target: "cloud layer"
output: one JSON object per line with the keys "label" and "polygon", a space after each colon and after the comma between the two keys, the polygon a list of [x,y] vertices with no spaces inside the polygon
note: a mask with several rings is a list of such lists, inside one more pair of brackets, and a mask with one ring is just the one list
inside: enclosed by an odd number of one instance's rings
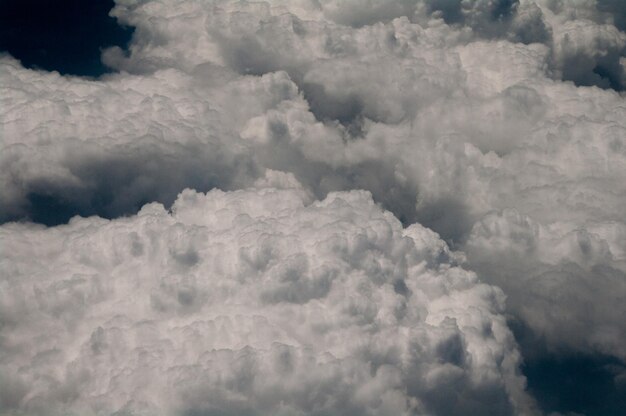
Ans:
{"label": "cloud layer", "polygon": [[375,205],[367,192],[332,193],[323,201],[305,205],[309,197],[298,189],[268,189],[200,194],[187,189],[178,197],[169,214],[160,204],[145,205],[136,217],[111,221],[96,218],[74,219],[69,224],[48,230],[39,226],[11,224],[2,228],[2,239],[14,249],[3,256],[3,269],[11,274],[3,283],[1,307],[3,314],[2,383],[13,387],[3,398],[4,409],[18,407],[32,414],[83,414],[139,411],[187,414],[394,414],[471,412],[498,414],[527,410],[532,403],[523,393],[524,379],[518,374],[519,354],[501,313],[505,297],[499,289],[478,282],[475,274],[456,266],[455,254],[431,231],[417,225],[403,229],[397,219]]}
{"label": "cloud layer", "polygon": [[[3,299],[2,340],[12,346],[0,359],[14,393],[1,398],[5,407],[35,409],[50,401],[60,410],[167,408],[173,412],[310,413],[329,411],[360,414],[533,412],[532,401],[525,396],[516,347],[503,320],[503,306],[555,349],[604,354],[626,361],[626,305],[626,101],[626,39],[623,1],[308,1],[118,1],[111,14],[136,29],[128,52],[114,47],[103,52],[103,61],[121,72],[93,81],[28,70],[8,56],[0,58],[1,88],[0,213],[2,221],[27,220],[52,225],[66,222],[73,216],[130,217],[113,221],[92,217],[54,228],[9,224],[2,227],[3,241],[20,248],[3,256],[6,290],[20,295]],[[376,207],[366,192],[340,192],[364,188],[388,213]],[[137,402],[123,393],[137,386]],[[42,327],[52,335],[34,342]],[[449,388],[461,394],[451,401]]]}

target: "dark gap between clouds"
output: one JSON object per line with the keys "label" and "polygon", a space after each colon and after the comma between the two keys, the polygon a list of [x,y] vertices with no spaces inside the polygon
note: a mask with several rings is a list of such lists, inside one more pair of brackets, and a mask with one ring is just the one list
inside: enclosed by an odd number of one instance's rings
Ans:
{"label": "dark gap between clouds", "polygon": [[597,353],[587,353],[558,350],[550,350],[547,346],[545,338],[535,333],[521,321],[511,318],[508,323],[519,345],[524,362],[521,369],[527,379],[528,391],[538,402],[541,409],[548,414],[555,412],[563,414],[582,414],[588,416],[613,416],[626,415],[626,364],[614,357]]}
{"label": "dark gap between clouds", "polygon": [[131,27],[120,26],[115,18],[108,15],[114,4],[113,0],[0,0],[0,51],[7,52],[20,61],[27,68],[57,71],[61,74],[96,77],[112,71],[101,62],[100,56],[103,48],[117,46],[126,49],[134,31]]}

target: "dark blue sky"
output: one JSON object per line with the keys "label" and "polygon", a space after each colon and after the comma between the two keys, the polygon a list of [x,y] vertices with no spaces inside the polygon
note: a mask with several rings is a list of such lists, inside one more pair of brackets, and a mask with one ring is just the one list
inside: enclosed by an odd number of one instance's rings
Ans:
{"label": "dark blue sky", "polygon": [[542,410],[547,413],[556,412],[564,414],[583,414],[587,416],[612,416],[626,415],[626,384],[615,377],[626,370],[624,363],[613,357],[599,354],[588,354],[564,350],[551,350],[547,345],[545,338],[532,332],[528,327],[518,320],[510,319],[509,326],[513,331],[524,359],[522,370],[527,379],[528,391],[538,402]]}
{"label": "dark blue sky", "polygon": [[0,49],[20,60],[25,67],[59,71],[63,74],[90,76],[98,76],[110,71],[100,60],[101,49],[113,45],[125,47],[132,36],[132,28],[119,26],[114,18],[107,15],[114,4],[112,0],[0,0]]}

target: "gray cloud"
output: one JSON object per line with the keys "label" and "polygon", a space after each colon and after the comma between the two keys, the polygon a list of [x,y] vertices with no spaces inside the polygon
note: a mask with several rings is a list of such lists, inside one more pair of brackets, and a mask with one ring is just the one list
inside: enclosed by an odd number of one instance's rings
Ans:
{"label": "gray cloud", "polygon": [[[108,357],[93,374],[87,368],[98,354],[85,350],[82,365],[86,372],[64,373],[47,362],[57,360],[73,368],[65,353],[78,349],[69,333],[59,333],[62,348],[29,350],[30,358],[51,354],[21,380],[13,366],[0,375],[14,393],[0,396],[4,407],[37,409],[44,401],[75,403],[66,409],[139,409],[172,385],[184,386],[163,398],[163,406],[188,414],[340,411],[346,413],[511,413],[535,410],[523,391],[523,379],[515,374],[519,360],[505,323],[490,348],[510,357],[506,368],[491,368],[500,358],[471,352],[486,342],[484,333],[471,342],[456,312],[433,312],[434,297],[420,298],[401,269],[402,279],[384,277],[391,262],[405,268],[406,256],[415,256],[451,283],[462,266],[477,272],[483,282],[500,287],[506,296],[506,310],[554,349],[626,359],[623,294],[626,270],[626,157],[625,54],[626,42],[621,1],[402,1],[396,2],[306,1],[260,3],[183,1],[119,1],[112,13],[122,22],[137,27],[128,55],[114,48],[103,52],[103,60],[122,72],[92,81],[27,70],[9,57],[2,57],[0,206],[2,221],[27,220],[50,224],[65,222],[75,215],[130,218],[113,221],[92,218],[45,230],[32,225],[7,224],[3,229],[6,241],[34,233],[15,258],[8,256],[4,263],[26,283],[46,278],[50,288],[73,288],[69,274],[90,282],[87,289],[50,289],[50,297],[27,292],[5,304],[7,324],[0,330],[34,345],[35,321],[25,310],[70,328],[90,313],[100,314],[82,334],[104,352],[110,339],[121,339],[117,352],[129,351],[132,337],[141,332],[147,363],[137,349],[131,364]],[[318,344],[310,350],[294,333],[272,345],[273,330],[285,331],[280,314],[303,314],[313,303],[330,304],[339,279],[358,272],[380,281],[370,289],[371,303],[361,299],[334,314],[353,313],[353,321],[312,322],[303,317],[311,332],[320,325],[355,331],[355,344],[383,308],[380,296],[406,297],[438,320],[433,324],[421,315],[410,322],[423,330],[413,361],[394,362],[388,350],[357,346],[332,359],[322,354],[335,344]],[[166,322],[207,312],[216,295],[197,281],[213,275],[228,276],[237,286],[219,302],[250,303],[247,318],[236,324],[237,308],[223,312],[230,321],[177,334],[191,343],[202,333],[224,334],[225,344],[209,353],[149,337],[173,331]],[[348,217],[365,211],[391,226],[393,242],[373,250],[369,237],[330,255],[323,247],[331,243],[308,225],[333,220],[348,233],[358,233]],[[492,294],[457,298],[468,320],[478,320],[485,307],[491,320],[504,323],[498,290],[472,279],[468,285]],[[143,330],[138,315],[114,324],[109,308],[131,313],[135,308],[127,295],[144,292],[151,322]],[[128,253],[106,255],[117,246],[103,248],[103,265],[95,247],[77,259],[89,235],[101,243],[121,238]],[[136,402],[122,393],[167,364],[167,376],[146,387]],[[144,220],[159,218],[153,237],[167,242],[148,261]],[[114,281],[130,286],[129,276],[141,275],[141,289],[109,287],[105,276],[118,266]],[[423,244],[414,254],[396,254],[402,233]],[[237,240],[241,250],[206,242],[212,232]],[[32,244],[38,244],[42,265],[22,269]],[[389,214],[378,210],[361,194],[332,192],[366,189]],[[55,380],[34,388],[28,380],[39,371]],[[278,376],[282,372],[306,379],[292,386]],[[281,208],[297,218],[280,229]],[[364,371],[365,362],[380,363],[381,373]],[[143,206],[155,200],[174,210],[172,216],[154,205]],[[284,191],[236,191],[252,187],[292,189]],[[232,192],[198,195],[183,188],[205,192],[215,188]],[[117,379],[102,375],[108,367],[121,369]],[[76,387],[84,382],[94,383],[88,396]],[[83,307],[64,312],[76,295]],[[241,340],[265,336],[258,348]],[[95,386],[103,380],[121,380],[115,387]],[[455,252],[422,226],[433,229]],[[82,241],[64,250],[62,241]],[[336,208],[330,200],[352,200]],[[361,227],[377,227],[368,216]],[[458,402],[449,400],[453,392],[462,392]],[[371,327],[383,339],[391,333]],[[89,295],[103,304],[92,308]]]}
{"label": "gray cloud", "polygon": [[[325,200],[305,206],[308,197],[288,175],[273,172],[265,180],[287,182],[285,191],[272,188],[231,192],[212,191],[206,195],[187,190],[178,197],[170,214],[159,204],[145,205],[137,216],[111,221],[96,218],[75,218],[67,225],[47,229],[32,225],[7,224],[1,228],[3,241],[14,249],[2,254],[8,277],[3,280],[1,373],[8,386],[14,386],[12,398],[3,402],[4,411],[19,408],[31,414],[88,414],[145,411],[190,414],[297,414],[326,412],[348,414],[385,414],[442,413],[474,411],[502,414],[532,410],[532,401],[524,394],[524,379],[518,374],[519,354],[502,314],[503,294],[499,289],[478,282],[476,275],[455,265],[455,256],[433,232],[416,224],[404,230],[396,218],[376,206],[366,192],[330,194]],[[449,399],[452,388],[457,399]]]}

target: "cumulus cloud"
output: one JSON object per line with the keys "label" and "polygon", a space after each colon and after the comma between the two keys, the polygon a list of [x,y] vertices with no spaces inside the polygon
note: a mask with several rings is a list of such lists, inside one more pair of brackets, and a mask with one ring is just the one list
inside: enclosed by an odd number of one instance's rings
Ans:
{"label": "cumulus cloud", "polygon": [[[4,299],[11,344],[10,361],[25,363],[50,353],[49,358],[22,371],[4,361],[3,379],[14,393],[0,397],[6,407],[36,409],[51,400],[59,409],[137,409],[149,405],[184,412],[302,412],[386,413],[533,412],[516,369],[520,359],[502,317],[504,296],[508,313],[548,341],[549,348],[608,355],[626,361],[625,289],[626,275],[626,101],[626,40],[623,2],[604,0],[436,1],[143,1],[119,0],[111,14],[136,29],[128,51],[113,48],[103,52],[103,61],[120,72],[93,81],[28,70],[8,56],[1,58],[0,218],[50,224],[66,223],[73,215],[97,216],[47,230],[34,225],[6,224],[3,239],[23,248],[5,256],[6,283],[17,296]],[[473,331],[483,319],[501,326],[497,335]],[[50,327],[55,335],[35,342],[35,332]],[[87,348],[93,335],[106,354]],[[385,223],[385,243],[372,236]],[[431,291],[431,278],[447,288]],[[32,266],[32,246],[42,263]],[[138,388],[134,401],[122,392]],[[451,402],[448,389],[463,393]],[[333,227],[344,243],[329,237]],[[285,317],[302,320],[296,329]],[[43,289],[30,287],[42,278]]]}
{"label": "cumulus cloud", "polygon": [[[12,60],[6,58],[3,63],[3,79],[6,93],[3,97],[3,122],[2,183],[3,220],[18,218],[25,215],[38,220],[37,201],[48,200],[56,206],[65,207],[70,215],[65,220],[77,213],[88,215],[96,213],[110,217],[135,212],[145,203],[156,200],[171,204],[179,191],[188,185],[204,191],[217,186],[223,189],[248,185],[258,176],[250,156],[239,138],[233,136],[232,126],[241,124],[252,117],[276,106],[286,99],[298,97],[297,89],[284,73],[269,74],[259,79],[246,78],[233,80],[228,73],[211,72],[211,77],[203,76],[201,84],[176,70],[166,70],[149,77],[131,77],[113,76],[106,82],[88,82],[47,73],[25,72]],[[238,104],[245,98],[245,105]]]}
{"label": "cumulus cloud", "polygon": [[524,379],[518,374],[519,355],[502,313],[504,295],[499,289],[480,283],[474,273],[458,268],[456,256],[435,233],[416,224],[405,229],[391,213],[381,210],[366,192],[332,193],[324,200],[307,205],[307,196],[287,174],[272,171],[265,180],[284,183],[285,189],[266,188],[232,192],[212,191],[203,195],[190,190],[182,192],[168,213],[161,204],[146,204],[136,216],[110,221],[94,217],[73,219],[69,224],[49,229],[33,225],[8,224],[2,227],[2,240],[14,249],[3,253],[3,269],[9,273],[2,283],[2,358],[0,362],[3,385],[14,386],[11,397],[2,401],[4,412],[17,407],[31,414],[91,414],[140,411],[185,414],[304,414],[325,412],[347,414],[481,413],[502,414],[532,410],[532,403],[524,393]]}

